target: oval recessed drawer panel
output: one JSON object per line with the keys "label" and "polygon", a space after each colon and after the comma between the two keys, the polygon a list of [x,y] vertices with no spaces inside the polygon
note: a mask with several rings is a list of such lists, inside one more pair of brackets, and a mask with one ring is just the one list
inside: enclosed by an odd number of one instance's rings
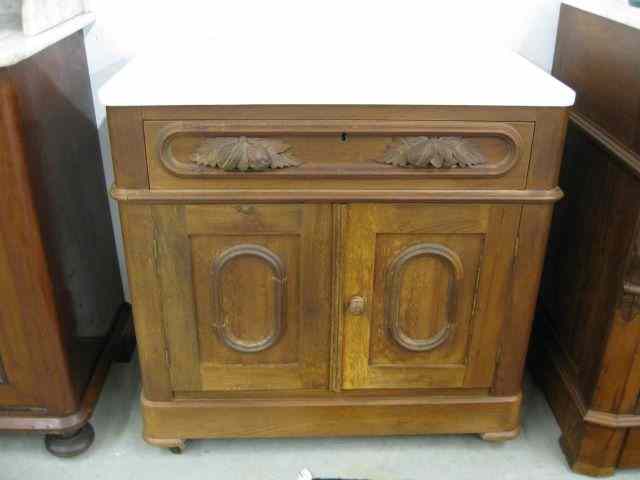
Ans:
{"label": "oval recessed drawer panel", "polygon": [[235,121],[145,121],[145,132],[150,188],[156,189],[241,188],[273,188],[274,179],[287,181],[280,187],[297,188],[349,188],[349,181],[357,179],[361,188],[395,187],[408,188],[524,188],[530,157],[534,123],[423,121],[402,122],[380,121],[350,121],[347,129],[343,121]]}

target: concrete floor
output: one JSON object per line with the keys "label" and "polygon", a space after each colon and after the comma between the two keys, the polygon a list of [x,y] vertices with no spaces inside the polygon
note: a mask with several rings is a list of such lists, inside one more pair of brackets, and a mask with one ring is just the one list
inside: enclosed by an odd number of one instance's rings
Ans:
{"label": "concrete floor", "polygon": [[[474,436],[441,436],[340,439],[226,440],[192,441],[181,456],[145,444],[141,438],[141,419],[138,404],[140,386],[137,363],[114,365],[93,420],[97,438],[92,448],[81,457],[65,460],[52,457],[45,450],[41,436],[25,434],[0,434],[0,480],[112,479],[231,480],[296,480],[297,473],[307,467],[316,476],[379,480],[454,479],[583,479],[569,470],[557,443],[560,432],[541,392],[528,382],[526,388],[523,432],[518,439],[499,445],[486,443]],[[616,480],[640,479],[640,470],[617,473]]]}

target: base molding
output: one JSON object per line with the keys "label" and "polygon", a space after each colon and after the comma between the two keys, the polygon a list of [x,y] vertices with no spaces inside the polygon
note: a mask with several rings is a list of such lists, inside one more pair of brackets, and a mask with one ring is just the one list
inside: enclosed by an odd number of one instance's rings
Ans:
{"label": "base molding", "polygon": [[350,397],[282,399],[181,400],[162,402],[151,401],[141,396],[144,425],[144,437],[147,442],[160,446],[173,446],[179,440],[210,438],[253,438],[410,435],[458,433],[503,435],[503,432],[514,432],[519,429],[520,419],[521,395],[507,397],[465,397],[443,396],[437,397],[419,396],[369,398]]}
{"label": "base molding", "polygon": [[130,337],[132,330],[132,316],[130,304],[123,304],[116,314],[116,318],[107,342],[97,361],[91,378],[86,388],[78,411],[65,416],[30,415],[26,412],[17,412],[0,416],[0,430],[11,431],[29,431],[63,435],[78,431],[89,422],[103,387],[112,362],[122,357],[123,345],[131,342]]}
{"label": "base molding", "polygon": [[532,346],[530,350],[529,363],[536,382],[542,387],[551,408],[562,431],[560,446],[572,470],[580,474],[599,477],[613,475],[618,467],[628,468],[640,466],[640,462],[619,463],[631,445],[628,440],[630,432],[638,431],[640,415],[618,414],[589,409],[573,380],[565,361],[561,354],[561,349],[555,340],[547,323],[547,319],[542,312],[538,312],[538,316],[532,339]]}
{"label": "base molding", "polygon": [[[538,372],[537,379],[541,384],[546,385],[552,382],[555,390],[561,389],[568,400],[584,422],[594,425],[615,429],[640,428],[640,414],[619,414],[603,411],[588,408],[582,396],[570,379],[570,375],[566,370],[565,363],[558,353],[561,349],[551,335],[543,335],[540,330],[550,331],[550,327],[546,326],[546,318],[540,315],[537,320],[539,324],[538,329],[534,334],[535,343],[532,356],[537,353],[538,362],[531,362],[534,373]],[[549,391],[549,387],[544,390]]]}
{"label": "base molding", "polygon": [[640,427],[640,415],[634,414],[616,414],[590,409],[583,409],[583,418],[585,422],[606,427],[623,429]]}

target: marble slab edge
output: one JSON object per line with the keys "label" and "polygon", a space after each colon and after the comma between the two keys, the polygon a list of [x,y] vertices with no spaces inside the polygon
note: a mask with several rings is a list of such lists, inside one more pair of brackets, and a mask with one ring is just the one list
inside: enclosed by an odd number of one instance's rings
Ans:
{"label": "marble slab edge", "polygon": [[93,23],[95,20],[95,13],[85,13],[74,17],[37,35],[29,36],[23,34],[20,25],[16,25],[16,31],[7,36],[0,41],[0,67],[8,67],[16,64],[24,60]]}

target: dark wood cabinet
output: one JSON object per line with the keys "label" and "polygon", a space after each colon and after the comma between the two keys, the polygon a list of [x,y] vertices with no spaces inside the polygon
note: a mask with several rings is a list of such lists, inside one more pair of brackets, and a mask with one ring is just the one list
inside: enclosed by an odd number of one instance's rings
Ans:
{"label": "dark wood cabinet", "polygon": [[545,392],[562,430],[561,443],[571,466],[577,472],[593,475],[611,475],[617,467],[640,467],[640,143],[640,31],[593,14],[566,5],[562,7],[553,74],[577,91],[576,105],[571,114],[559,183],[566,195],[555,208],[544,272],[530,364]]}
{"label": "dark wood cabinet", "polygon": [[79,452],[91,443],[93,433],[88,423],[111,360],[126,355],[130,345],[130,311],[124,300],[107,200],[82,32],[79,32],[14,65],[0,69],[0,290],[2,294],[0,305],[0,430],[29,430],[49,433],[46,444],[54,454],[68,455]]}

